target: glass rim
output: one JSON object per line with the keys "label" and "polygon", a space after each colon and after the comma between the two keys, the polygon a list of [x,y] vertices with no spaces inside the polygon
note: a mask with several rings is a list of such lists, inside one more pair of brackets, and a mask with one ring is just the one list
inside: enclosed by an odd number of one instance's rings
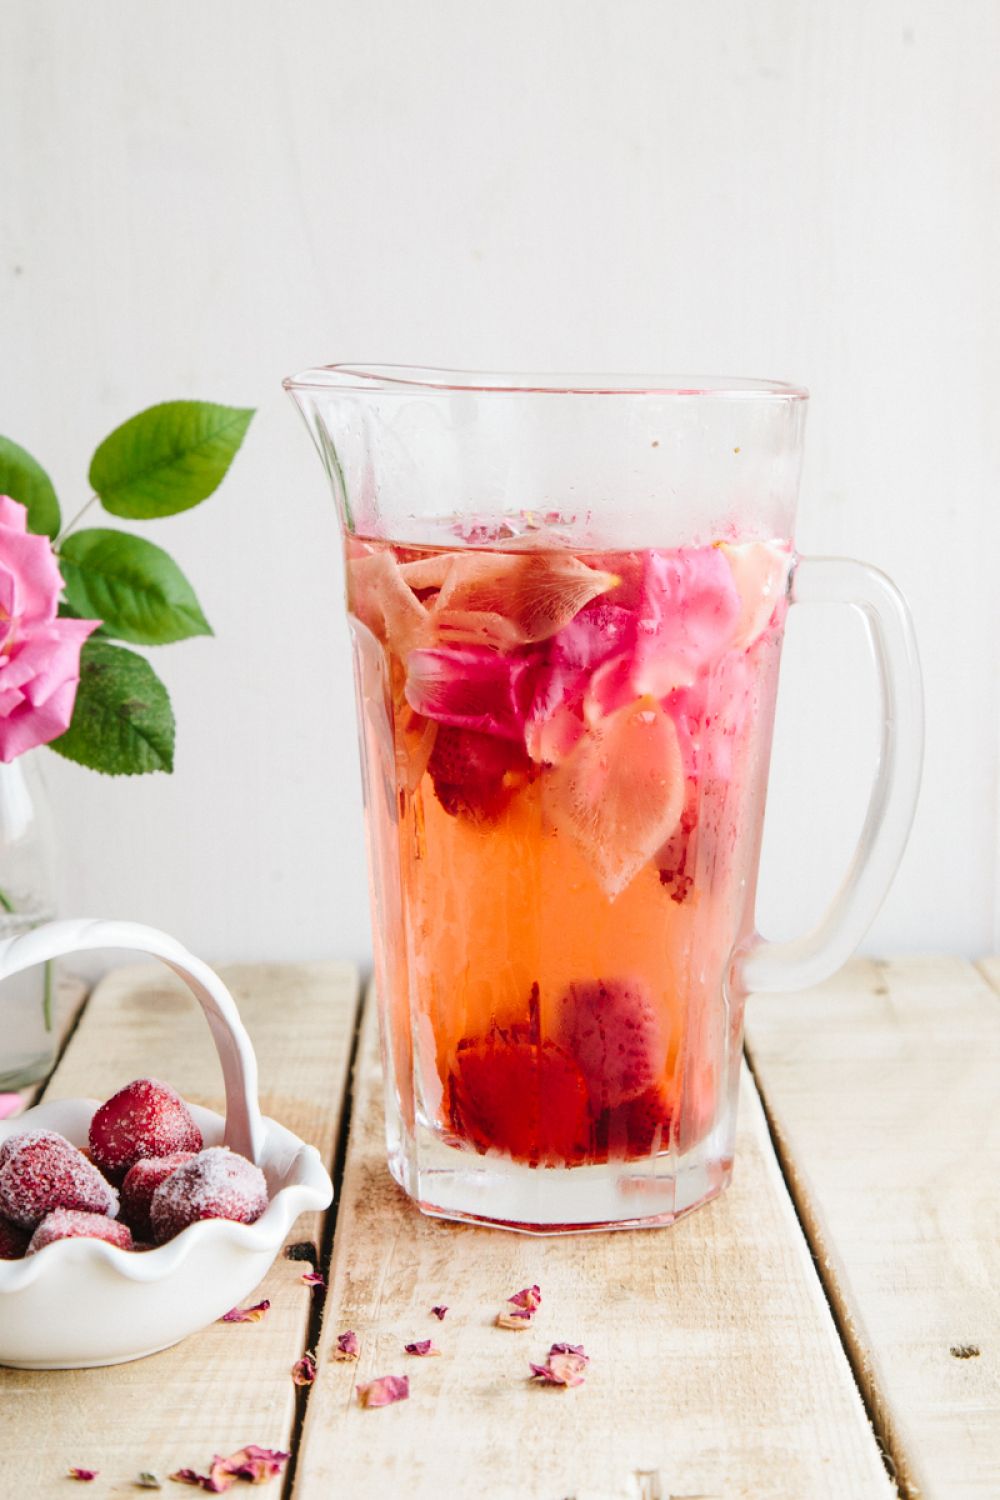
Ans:
{"label": "glass rim", "polygon": [[651,396],[681,399],[700,398],[751,400],[806,401],[810,394],[805,386],[783,381],[726,376],[529,373],[465,370],[392,364],[336,363],[307,369],[282,380],[283,389],[290,392],[315,390],[433,394],[605,396]]}

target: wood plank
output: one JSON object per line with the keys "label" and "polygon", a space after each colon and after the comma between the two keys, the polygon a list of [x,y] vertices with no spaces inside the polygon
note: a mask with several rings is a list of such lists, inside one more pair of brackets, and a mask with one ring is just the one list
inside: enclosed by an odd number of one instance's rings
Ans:
{"label": "wood plank", "polygon": [[1000,956],[993,956],[980,961],[977,967],[994,990],[1000,993]]}
{"label": "wood plank", "polygon": [[[294,1429],[297,1396],[289,1371],[306,1346],[314,1293],[301,1282],[304,1264],[279,1257],[252,1300],[269,1297],[272,1309],[261,1324],[214,1325],[164,1353],[126,1365],[80,1372],[0,1371],[0,1494],[65,1497],[68,1466],[98,1467],[102,1479],[87,1492],[96,1496],[134,1495],[136,1474],[147,1469],[163,1478],[185,1465],[204,1473],[214,1453],[231,1453],[249,1442],[288,1450]],[[318,1146],[329,1166],[334,1158],[357,1004],[357,971],[345,963],[239,966],[221,970],[238,1003],[259,1055],[263,1109]],[[178,980],[162,967],[145,965],[115,971],[99,984],[45,1097],[105,1096],[131,1078],[145,1074],[164,1077],[193,1101],[222,1108],[221,1074],[202,1014]],[[293,1226],[292,1240],[318,1240],[321,1224],[311,1215]]]}
{"label": "wood plank", "polygon": [[1000,1180],[1000,1004],[970,964],[954,958],[856,962],[819,989],[795,996],[755,995],[749,1006],[748,1049],[793,1190],[880,1432],[895,1463],[902,1493],[926,1500],[994,1500],[1000,1492],[1000,1222],[997,1185]]}
{"label": "wood plank", "polygon": [[[774,1157],[751,1078],[745,1077],[736,1180],[723,1198],[671,1229],[540,1239],[424,1218],[391,1181],[385,1165],[381,1117],[381,1085],[369,1006],[323,1329],[296,1474],[295,1500],[402,1493],[410,1497],[490,1495],[491,1500],[681,1496],[851,1500],[894,1495]],[[586,1386],[567,1391],[541,1389],[528,1382],[528,1360],[540,1360],[555,1339],[583,1343],[591,1357]],[[492,1322],[506,1295],[537,1280],[544,1299],[533,1328],[521,1334],[497,1329]],[[411,1380],[411,1399],[383,1411],[358,1408],[356,1385],[385,1373],[406,1373]],[[350,1327],[359,1334],[362,1356],[354,1365],[330,1362],[335,1336]],[[443,1357],[422,1360],[404,1355],[403,1342],[433,1336]],[[428,1311],[437,1302],[450,1305],[442,1324]]]}

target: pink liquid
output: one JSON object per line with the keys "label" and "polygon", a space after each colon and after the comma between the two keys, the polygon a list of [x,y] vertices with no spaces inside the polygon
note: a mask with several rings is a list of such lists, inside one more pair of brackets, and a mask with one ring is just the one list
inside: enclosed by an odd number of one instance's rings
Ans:
{"label": "pink liquid", "polygon": [[384,542],[348,542],[348,586],[364,732],[366,795],[386,1058],[405,1129],[417,1115],[448,1144],[536,1165],[575,1166],[686,1149],[708,1134],[729,1084],[740,1017],[719,1007],[727,962],[751,923],[774,695],[791,553],[781,542],[628,552],[572,552],[537,538],[525,545],[410,547]]}

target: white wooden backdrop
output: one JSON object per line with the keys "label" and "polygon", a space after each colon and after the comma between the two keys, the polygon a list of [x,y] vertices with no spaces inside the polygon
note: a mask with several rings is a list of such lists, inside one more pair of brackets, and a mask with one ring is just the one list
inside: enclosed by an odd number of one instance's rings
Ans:
{"label": "white wooden backdrop", "polygon": [[[419,0],[89,0],[6,0],[0,15],[0,427],[48,463],[68,511],[86,497],[86,464],[95,439],[145,403],[190,395],[260,406],[237,467],[218,497],[148,533],[180,557],[218,634],[156,654],[179,714],[178,770],[174,776],[112,783],[47,756],[65,852],[64,909],[153,920],[218,959],[365,954],[368,941],[358,780],[335,523],[318,465],[278,380],[303,365],[346,358],[517,368],[692,369],[800,379],[813,390],[799,542],[803,550],[859,554],[887,568],[911,598],[927,675],[928,745],[923,803],[901,874],[868,940],[869,951],[944,950],[975,956],[998,943],[998,567],[1000,556],[1000,130],[997,107],[1000,7],[992,0],[743,0]],[[836,881],[859,824],[875,742],[870,677],[857,625],[821,612],[794,622],[786,654],[760,901],[762,927],[787,936],[815,917]]]}

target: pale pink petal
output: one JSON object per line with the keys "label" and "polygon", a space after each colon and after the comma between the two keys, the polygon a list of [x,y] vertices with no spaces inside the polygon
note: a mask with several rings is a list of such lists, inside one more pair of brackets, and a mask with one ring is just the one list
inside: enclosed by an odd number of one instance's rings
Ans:
{"label": "pale pink petal", "polygon": [[588,731],[568,758],[548,774],[545,803],[546,814],[558,833],[572,839],[584,854],[605,894],[612,900],[624,890],[670,836],[681,815],[685,793],[683,767],[676,727],[655,699],[645,698],[611,715]]}
{"label": "pale pink petal", "polygon": [[645,562],[642,611],[638,629],[636,682],[640,691],[661,699],[676,688],[692,683],[700,672],[711,667],[731,644],[740,614],[741,602],[729,565],[716,546],[670,552],[649,552]]}
{"label": "pale pink petal", "polygon": [[23,533],[27,533],[27,507],[6,495],[0,495],[0,527],[5,527]]}
{"label": "pale pink petal", "polygon": [[472,552],[458,556],[437,599],[436,609],[483,612],[501,615],[516,629],[520,643],[539,642],[566,626],[589,601],[617,586],[617,576],[594,569],[569,554],[498,554]]}
{"label": "pale pink petal", "polygon": [[496,734],[514,740],[523,739],[524,714],[519,692],[531,664],[521,658],[507,657],[482,647],[468,646],[411,651],[407,661],[408,674],[405,689],[406,700],[416,712],[449,726]]}
{"label": "pale pink petal", "polygon": [[59,597],[62,591],[62,580],[49,539],[0,525],[0,561],[15,580],[14,605],[7,612],[28,626],[53,620],[56,615]]}
{"label": "pale pink petal", "polygon": [[739,544],[723,543],[718,548],[729,564],[740,599],[740,611],[733,638],[733,646],[739,650],[747,650],[768,626],[775,614],[785,606],[788,579],[792,558],[789,548],[777,544],[756,542]]}
{"label": "pale pink petal", "polygon": [[386,549],[347,560],[349,608],[378,638],[398,655],[403,656],[428,638],[428,612],[402,577],[396,557]]}

